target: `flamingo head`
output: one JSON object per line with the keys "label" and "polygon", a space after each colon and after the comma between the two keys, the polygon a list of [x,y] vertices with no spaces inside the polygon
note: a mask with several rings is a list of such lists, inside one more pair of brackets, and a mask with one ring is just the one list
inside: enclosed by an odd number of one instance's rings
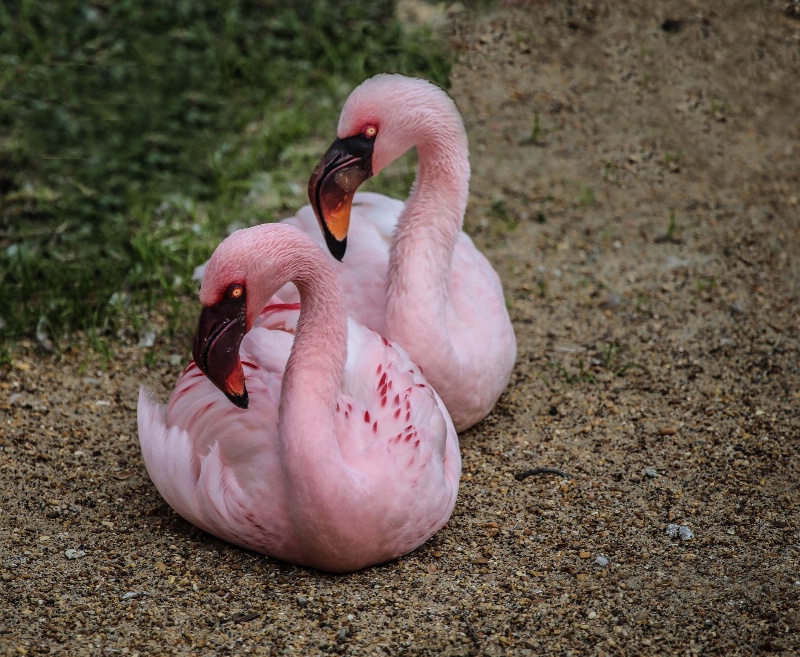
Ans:
{"label": "flamingo head", "polygon": [[240,345],[247,331],[246,312],[246,296],[244,284],[232,284],[226,289],[222,298],[210,305],[204,305],[195,337],[193,349],[193,358],[198,367],[226,396],[235,405],[241,408],[247,408],[249,402],[239,350]]}
{"label": "flamingo head", "polygon": [[309,197],[329,249],[332,255],[341,261],[345,253],[353,197],[358,187],[366,180],[373,175],[372,160],[374,145],[374,126],[369,125],[363,132],[348,137],[335,140],[316,167],[309,181]]}
{"label": "flamingo head", "polygon": [[398,75],[382,74],[366,80],[350,94],[341,112],[337,138],[319,162],[311,176],[308,188],[309,198],[332,255],[341,261],[344,256],[353,198],[358,186],[413,147],[436,138],[443,118],[455,115],[457,123],[461,125],[454,104],[442,90],[425,80]]}
{"label": "flamingo head", "polygon": [[247,246],[252,228],[235,232],[218,246],[205,268],[200,293],[200,300],[203,305],[193,346],[193,359],[198,367],[228,398],[235,405],[241,408],[248,408],[248,398],[242,365],[239,355],[239,347],[255,318],[248,311],[247,274],[250,251]]}

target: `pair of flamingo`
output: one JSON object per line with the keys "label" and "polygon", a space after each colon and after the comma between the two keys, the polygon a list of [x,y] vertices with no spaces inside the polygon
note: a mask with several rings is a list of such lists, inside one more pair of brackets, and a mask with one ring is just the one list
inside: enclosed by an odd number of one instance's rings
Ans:
{"label": "pair of flamingo", "polygon": [[[138,409],[140,442],[148,472],[165,500],[184,518],[218,537],[289,562],[335,572],[350,571],[396,558],[420,545],[444,525],[454,508],[461,468],[457,432],[484,418],[506,386],[515,357],[515,341],[498,276],[461,228],[467,201],[469,173],[467,141],[461,117],[447,94],[428,82],[397,75],[379,75],[354,89],[341,112],[337,139],[316,168],[308,185],[311,204],[283,222],[239,230],[222,242],[205,267],[200,295],[203,308],[193,350],[194,360],[182,374],[164,412],[142,389]],[[414,146],[419,151],[418,175],[406,204],[380,195],[354,192],[360,184]],[[326,244],[336,261],[319,247]]]}

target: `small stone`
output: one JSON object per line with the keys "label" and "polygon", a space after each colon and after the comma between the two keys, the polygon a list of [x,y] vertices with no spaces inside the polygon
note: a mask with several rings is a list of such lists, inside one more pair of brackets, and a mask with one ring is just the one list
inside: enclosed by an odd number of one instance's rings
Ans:
{"label": "small stone", "polygon": [[592,620],[596,618],[597,618],[597,613],[594,611],[590,611],[587,616],[588,619]]}
{"label": "small stone", "polygon": [[606,296],[600,304],[600,308],[612,310],[618,308],[621,304],[621,298],[617,294],[607,290]]}
{"label": "small stone", "polygon": [[155,344],[156,336],[156,331],[151,329],[143,333],[139,338],[137,346],[141,348],[147,348],[151,347]]}
{"label": "small stone", "polygon": [[580,551],[579,553],[579,557],[582,559],[587,559],[591,556],[589,552],[587,551]]}
{"label": "small stone", "polygon": [[162,562],[158,561],[160,562],[156,562],[155,567],[162,574],[166,572],[167,568],[166,564]]}
{"label": "small stone", "polygon": [[76,549],[67,549],[64,554],[67,559],[72,560],[85,556],[85,551]]}
{"label": "small stone", "polygon": [[651,467],[646,467],[643,472],[645,476],[646,476],[650,478],[655,478],[659,476],[659,474],[655,468]]}
{"label": "small stone", "polygon": [[308,603],[308,601],[306,597],[302,595],[297,595],[296,600],[298,605],[302,607],[306,607]]}
{"label": "small stone", "polygon": [[603,555],[598,555],[595,560],[595,563],[600,566],[603,567],[608,566],[609,562],[608,558]]}
{"label": "small stone", "polygon": [[658,433],[665,436],[671,436],[677,434],[678,429],[675,426],[667,425],[659,428]]}
{"label": "small stone", "polygon": [[666,534],[672,538],[679,538],[682,540],[687,541],[695,537],[692,531],[687,525],[679,525],[670,523],[666,529]]}
{"label": "small stone", "polygon": [[135,599],[141,597],[149,596],[150,594],[145,591],[129,591],[121,596],[121,600],[126,600]]}
{"label": "small stone", "polygon": [[348,633],[346,628],[342,627],[337,634],[337,641],[344,641],[346,638]]}

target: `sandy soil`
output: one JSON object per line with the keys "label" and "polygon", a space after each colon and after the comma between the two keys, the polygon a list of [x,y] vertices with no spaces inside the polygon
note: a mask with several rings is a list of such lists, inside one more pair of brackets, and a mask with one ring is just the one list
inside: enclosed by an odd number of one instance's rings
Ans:
{"label": "sandy soil", "polygon": [[[23,344],[0,379],[0,484],[3,502],[0,511],[0,650],[5,654],[135,655],[166,654],[531,655],[800,654],[800,380],[798,348],[800,333],[800,22],[784,12],[784,2],[623,2],[511,2],[487,14],[456,13],[444,30],[456,53],[452,91],[470,130],[474,172],[468,228],[503,276],[519,342],[519,359],[509,389],[488,419],[462,435],[464,477],[453,519],[431,541],[400,561],[344,577],[322,575],[242,551],[197,531],[167,508],[146,476],[136,437],[135,405],[138,386],[145,381],[165,398],[181,368],[181,356],[145,366],[142,349],[122,345],[106,371],[85,358],[79,346],[56,361]],[[529,468],[556,468],[564,473],[515,478]],[[185,354],[187,346],[175,343],[164,351]]]}

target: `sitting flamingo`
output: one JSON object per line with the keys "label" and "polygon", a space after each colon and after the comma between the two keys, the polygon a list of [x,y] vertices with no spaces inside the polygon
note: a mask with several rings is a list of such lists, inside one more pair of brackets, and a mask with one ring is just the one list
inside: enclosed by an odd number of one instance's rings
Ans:
{"label": "sitting flamingo", "polygon": [[[207,264],[200,295],[203,308],[193,350],[194,360],[180,377],[165,412],[142,389],[138,409],[140,443],[149,475],[166,501],[188,521],[223,539],[289,562],[333,572],[346,572],[394,559],[418,547],[447,522],[455,503],[461,467],[457,435],[444,405],[403,350],[348,317],[329,257],[306,235],[290,225],[270,224],[239,230],[222,242]],[[295,283],[302,306],[270,303],[273,294],[288,281]],[[261,326],[250,330],[260,312]]]}
{"label": "sitting flamingo", "polygon": [[[337,138],[316,168],[309,183],[309,197],[331,253],[343,263],[336,269],[347,298],[348,312],[359,321],[402,345],[420,366],[445,403],[459,432],[486,417],[507,385],[516,357],[516,342],[498,275],[461,229],[468,196],[469,168],[467,139],[461,117],[453,102],[442,90],[427,81],[396,75],[379,75],[364,82],[351,93],[340,115]],[[416,145],[418,153],[417,177],[406,204],[379,194],[354,193],[360,184]],[[310,214],[305,208],[292,221],[308,232],[314,229]]]}
{"label": "sitting flamingo", "polygon": [[[323,244],[341,261],[334,266],[350,317],[403,346],[425,374],[445,403],[459,432],[471,426],[488,414],[507,385],[516,357],[516,344],[499,277],[462,228],[470,175],[467,138],[458,109],[444,91],[427,81],[398,75],[378,75],[362,83],[350,94],[341,113],[336,139],[308,181],[311,204],[283,222],[294,224]],[[375,193],[354,193],[360,184],[415,146],[418,152],[417,177],[406,203]],[[281,298],[297,302],[297,293],[288,287],[280,291]],[[202,277],[200,266],[194,276]]]}

